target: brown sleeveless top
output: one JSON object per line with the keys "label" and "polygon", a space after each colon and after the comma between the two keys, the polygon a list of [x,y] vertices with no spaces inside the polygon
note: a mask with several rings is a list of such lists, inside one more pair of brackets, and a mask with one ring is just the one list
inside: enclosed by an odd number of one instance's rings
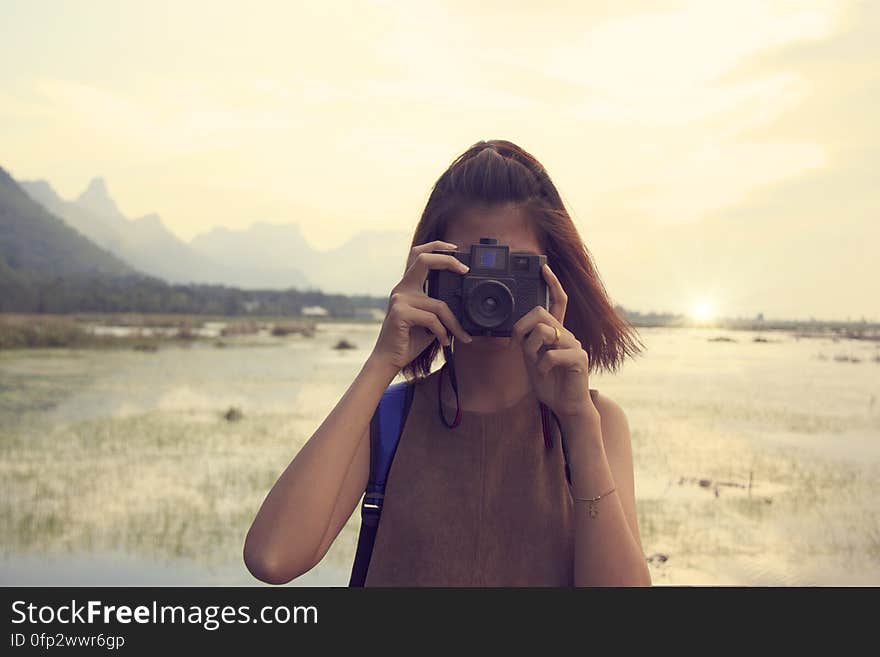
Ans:
{"label": "brown sleeveless top", "polygon": [[[551,416],[553,446],[549,450],[544,443],[539,403],[532,391],[510,407],[492,412],[462,411],[461,424],[451,429],[445,426],[438,412],[438,370],[416,382],[412,403],[388,477],[384,505],[364,586],[573,586],[574,538],[571,495],[564,471],[564,461],[558,428]],[[451,422],[457,410],[443,401],[445,417]],[[589,389],[595,400],[596,389]]]}

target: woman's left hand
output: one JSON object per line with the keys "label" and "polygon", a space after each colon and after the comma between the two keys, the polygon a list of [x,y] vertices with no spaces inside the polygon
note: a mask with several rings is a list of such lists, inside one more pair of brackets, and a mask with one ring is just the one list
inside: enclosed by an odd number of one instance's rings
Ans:
{"label": "woman's left hand", "polygon": [[520,344],[532,386],[538,399],[550,408],[561,420],[565,417],[581,417],[598,418],[599,414],[589,394],[589,357],[578,339],[563,324],[567,302],[567,296],[558,279],[546,263],[541,270],[550,292],[550,309],[536,306],[517,321],[512,328],[511,338]]}

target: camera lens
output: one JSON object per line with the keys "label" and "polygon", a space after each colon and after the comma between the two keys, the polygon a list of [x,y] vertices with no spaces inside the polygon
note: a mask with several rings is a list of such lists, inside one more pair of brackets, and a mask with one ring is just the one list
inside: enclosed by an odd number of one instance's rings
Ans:
{"label": "camera lens", "polygon": [[472,288],[466,298],[464,305],[473,323],[483,328],[493,328],[502,324],[510,317],[513,310],[514,302],[513,296],[509,288],[499,281],[491,279],[479,283]]}

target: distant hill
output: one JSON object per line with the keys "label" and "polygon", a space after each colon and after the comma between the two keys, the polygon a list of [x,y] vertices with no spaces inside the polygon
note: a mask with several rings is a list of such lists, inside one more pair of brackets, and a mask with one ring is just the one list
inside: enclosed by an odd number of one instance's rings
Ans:
{"label": "distant hill", "polygon": [[95,242],[140,271],[176,283],[219,283],[244,287],[266,287],[283,288],[308,286],[308,279],[294,266],[280,271],[268,267],[243,265],[234,259],[213,259],[196,251],[168,230],[158,215],[150,214],[132,220],[124,216],[108,192],[103,178],[95,178],[81,195],[73,201],[63,200],[45,180],[21,181],[21,186],[32,198]]}
{"label": "distant hill", "polygon": [[[0,312],[51,313],[96,312],[191,313],[197,314],[297,316],[308,306],[323,306],[330,317],[347,318],[371,317],[370,309],[385,309],[387,296],[371,298],[324,294],[320,291],[280,290],[244,290],[223,285],[191,284],[171,285],[157,277],[144,274],[125,263],[55,216],[23,190],[6,171],[0,168]],[[105,230],[108,238],[112,238],[115,228],[112,221],[101,222],[111,216],[116,206],[110,205],[100,183],[94,183],[81,200],[86,200],[77,211],[83,221],[92,221],[91,231]],[[150,216],[130,223],[161,235],[158,219]],[[35,193],[42,194],[48,203],[65,203],[59,199],[53,202],[51,187],[37,185]]]}
{"label": "distant hill", "polygon": [[248,284],[269,288],[273,280],[292,267],[308,272],[311,286],[328,293],[387,295],[402,275],[412,236],[404,231],[362,231],[338,247],[325,251],[317,251],[305,239],[298,225],[294,223],[281,224],[260,221],[243,230],[217,228],[196,236],[190,243],[193,249],[207,258],[217,261],[237,263],[243,270],[254,273]]}
{"label": "distant hill", "polygon": [[53,215],[24,192],[8,173],[0,166],[0,257],[7,275],[14,271],[16,275],[39,273],[43,275],[62,276],[77,274],[96,274],[123,275],[136,273],[134,269],[107,251],[99,247],[66,223]]}
{"label": "distant hill", "polygon": [[176,237],[155,213],[132,220],[123,215],[108,191],[105,181],[100,177],[92,180],[85,191],[73,200],[63,200],[47,182],[42,180],[20,181],[20,185],[33,199],[74,228],[137,270],[173,283],[205,283],[227,285],[245,289],[284,289],[319,290],[331,294],[386,296],[402,275],[411,237],[409,232],[364,230],[334,249],[319,252],[309,244],[297,223],[254,222],[247,229],[235,230],[219,227],[198,235],[187,243]]}

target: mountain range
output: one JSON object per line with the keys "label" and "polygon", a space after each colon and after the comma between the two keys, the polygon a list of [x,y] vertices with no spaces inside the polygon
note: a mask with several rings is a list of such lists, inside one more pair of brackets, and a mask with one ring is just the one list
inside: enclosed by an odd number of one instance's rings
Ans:
{"label": "mountain range", "polygon": [[[213,283],[172,283],[137,269],[105,247],[143,259],[148,246],[164,263],[172,249],[188,258],[193,251],[190,246],[176,242],[156,216],[119,224],[118,211],[101,183],[96,181],[76,202],[64,203],[47,185],[37,185],[37,190],[79,222],[83,229],[100,237],[103,247],[36,201],[0,166],[0,313],[149,313],[170,314],[299,316],[309,306],[322,306],[332,318],[373,317],[387,305],[387,294],[377,296],[332,294],[290,287],[281,290],[272,288],[246,290],[238,286]],[[47,334],[46,344],[65,344],[58,335]],[[15,344],[28,344],[29,337],[15,334]]]}
{"label": "mountain range", "polygon": [[10,279],[39,275],[61,277],[80,274],[91,275],[125,276],[136,273],[133,268],[106,250],[101,248],[30,198],[4,169],[0,168],[0,272]]}
{"label": "mountain range", "polygon": [[198,235],[189,242],[178,239],[155,213],[135,218],[125,217],[109,193],[105,181],[98,176],[75,200],[64,200],[46,180],[22,180],[17,183],[38,204],[96,245],[135,270],[174,283],[207,283],[229,285],[244,289],[315,289],[326,293],[387,295],[402,274],[410,236],[402,231],[363,231],[338,247],[327,251],[317,251],[306,241],[297,223],[271,223],[259,220],[244,230],[232,230],[220,227]]}

